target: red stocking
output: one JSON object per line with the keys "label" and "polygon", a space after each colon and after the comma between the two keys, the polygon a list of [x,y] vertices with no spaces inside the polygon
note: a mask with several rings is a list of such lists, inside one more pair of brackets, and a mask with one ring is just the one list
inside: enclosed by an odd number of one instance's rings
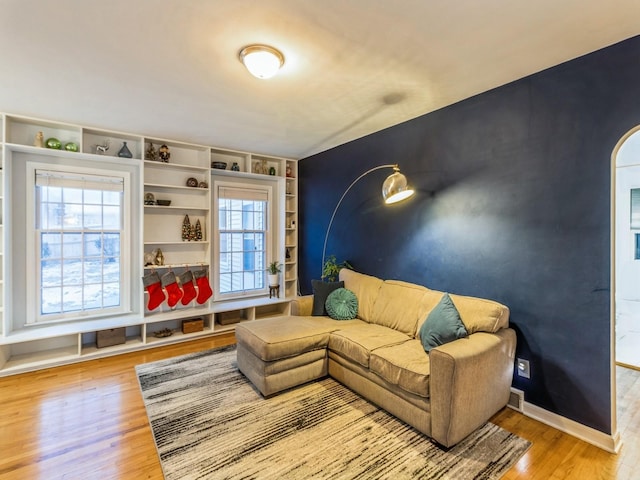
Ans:
{"label": "red stocking", "polygon": [[198,287],[198,292],[197,303],[202,304],[208,300],[212,295],[212,290],[209,283],[206,270],[199,271],[195,271],[193,274],[196,279],[196,283]]}
{"label": "red stocking", "polygon": [[178,277],[180,282],[181,287],[184,293],[184,294],[180,302],[184,305],[186,305],[196,298],[197,294],[195,287],[193,283],[193,276],[191,271],[187,270]]}
{"label": "red stocking", "polygon": [[143,277],[142,278],[143,283],[145,290],[149,293],[149,298],[147,308],[151,311],[158,307],[165,299],[165,295],[162,289],[161,282],[158,273],[154,271]]}
{"label": "red stocking", "polygon": [[167,303],[169,307],[173,308],[183,296],[183,292],[180,288],[176,282],[176,278],[175,274],[171,270],[162,276],[162,284],[166,291],[167,291],[168,297]]}

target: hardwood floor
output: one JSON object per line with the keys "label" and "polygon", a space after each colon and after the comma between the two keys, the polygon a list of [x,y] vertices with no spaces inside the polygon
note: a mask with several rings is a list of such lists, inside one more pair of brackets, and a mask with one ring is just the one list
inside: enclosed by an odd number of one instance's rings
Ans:
{"label": "hardwood floor", "polygon": [[[134,369],[135,365],[229,344],[235,342],[233,334],[174,345],[30,373],[0,379],[0,480],[109,479],[163,479],[162,474]],[[619,424],[624,444],[620,455],[613,455],[506,408],[493,417],[492,422],[533,442],[532,448],[503,478],[507,480],[613,479],[628,480],[640,478],[640,372],[618,367],[618,406]]]}

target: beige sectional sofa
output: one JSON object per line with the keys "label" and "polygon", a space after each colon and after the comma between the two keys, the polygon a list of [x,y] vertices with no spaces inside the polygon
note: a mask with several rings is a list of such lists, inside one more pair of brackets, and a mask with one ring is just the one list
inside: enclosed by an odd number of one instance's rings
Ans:
{"label": "beige sectional sofa", "polygon": [[516,340],[515,332],[508,327],[509,308],[494,301],[457,295],[450,296],[469,335],[425,352],[419,337],[420,327],[444,294],[418,285],[392,280],[383,280],[349,270],[341,270],[340,277],[346,288],[354,292],[358,300],[357,319],[340,321],[323,316],[311,316],[312,296],[300,297],[292,306],[292,315],[271,318],[238,324],[236,328],[238,368],[266,396],[329,375],[410,425],[447,447],[454,445],[483,424],[508,402],[512,378]]}

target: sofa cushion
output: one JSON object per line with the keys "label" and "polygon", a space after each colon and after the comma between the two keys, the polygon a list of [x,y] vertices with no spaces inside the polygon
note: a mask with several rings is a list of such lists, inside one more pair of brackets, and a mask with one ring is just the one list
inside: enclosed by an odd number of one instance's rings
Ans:
{"label": "sofa cushion", "polygon": [[409,341],[410,337],[398,331],[379,325],[360,323],[351,326],[347,328],[334,331],[329,337],[329,349],[365,367],[369,367],[369,360],[370,352],[378,348],[400,344]]}
{"label": "sofa cushion", "polygon": [[340,271],[339,278],[344,281],[344,287],[354,292],[358,300],[359,305],[357,317],[369,323],[378,294],[379,290],[384,281],[375,277],[359,273],[345,268]]}
{"label": "sofa cushion", "polygon": [[378,296],[372,313],[370,322],[397,330],[413,337],[416,331],[416,327],[419,317],[423,317],[426,313],[423,301],[423,297],[428,290],[427,288],[419,285],[393,280],[388,280],[383,282],[379,290]]}
{"label": "sofa cushion", "polygon": [[264,361],[272,361],[298,355],[313,350],[327,348],[329,337],[329,333],[346,324],[353,323],[364,323],[357,320],[339,322],[323,317],[302,317],[282,316],[240,323],[236,325],[235,334],[237,342],[241,343],[257,357]]}
{"label": "sofa cushion", "polygon": [[339,288],[330,293],[325,304],[328,315],[333,319],[338,320],[348,320],[356,318],[358,310],[358,303],[357,298],[353,292],[345,288]]}
{"label": "sofa cushion", "polygon": [[325,306],[326,300],[331,292],[339,288],[344,288],[344,281],[334,282],[326,282],[319,280],[312,280],[313,300],[312,315],[317,316],[323,316],[328,315]]}
{"label": "sofa cushion", "polygon": [[[468,333],[483,332],[494,333],[501,329],[509,327],[509,308],[506,306],[495,301],[474,297],[450,294],[450,297],[459,313],[462,321]],[[430,290],[427,295],[432,299],[436,297],[440,299],[444,292],[440,292],[435,290]],[[418,320],[418,331],[426,318],[426,317]]]}
{"label": "sofa cushion", "polygon": [[371,352],[369,363],[370,370],[388,382],[408,392],[425,398],[429,397],[430,362],[429,356],[424,350],[419,340],[411,340],[402,344],[377,349]]}
{"label": "sofa cushion", "polygon": [[501,329],[509,327],[509,308],[506,306],[495,301],[480,298],[450,294],[451,297],[469,334],[480,331],[485,332],[494,333]]}
{"label": "sofa cushion", "polygon": [[468,334],[458,312],[449,295],[444,293],[439,303],[429,314],[419,329],[419,338],[425,351],[428,352],[433,348],[467,336]]}

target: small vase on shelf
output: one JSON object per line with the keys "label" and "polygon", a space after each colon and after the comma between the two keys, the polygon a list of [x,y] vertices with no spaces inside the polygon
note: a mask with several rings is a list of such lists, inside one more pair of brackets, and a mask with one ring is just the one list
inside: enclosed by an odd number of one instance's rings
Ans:
{"label": "small vase on shelf", "polygon": [[127,145],[127,142],[123,142],[123,146],[121,148],[118,153],[118,157],[127,158],[132,158],[133,156]]}

